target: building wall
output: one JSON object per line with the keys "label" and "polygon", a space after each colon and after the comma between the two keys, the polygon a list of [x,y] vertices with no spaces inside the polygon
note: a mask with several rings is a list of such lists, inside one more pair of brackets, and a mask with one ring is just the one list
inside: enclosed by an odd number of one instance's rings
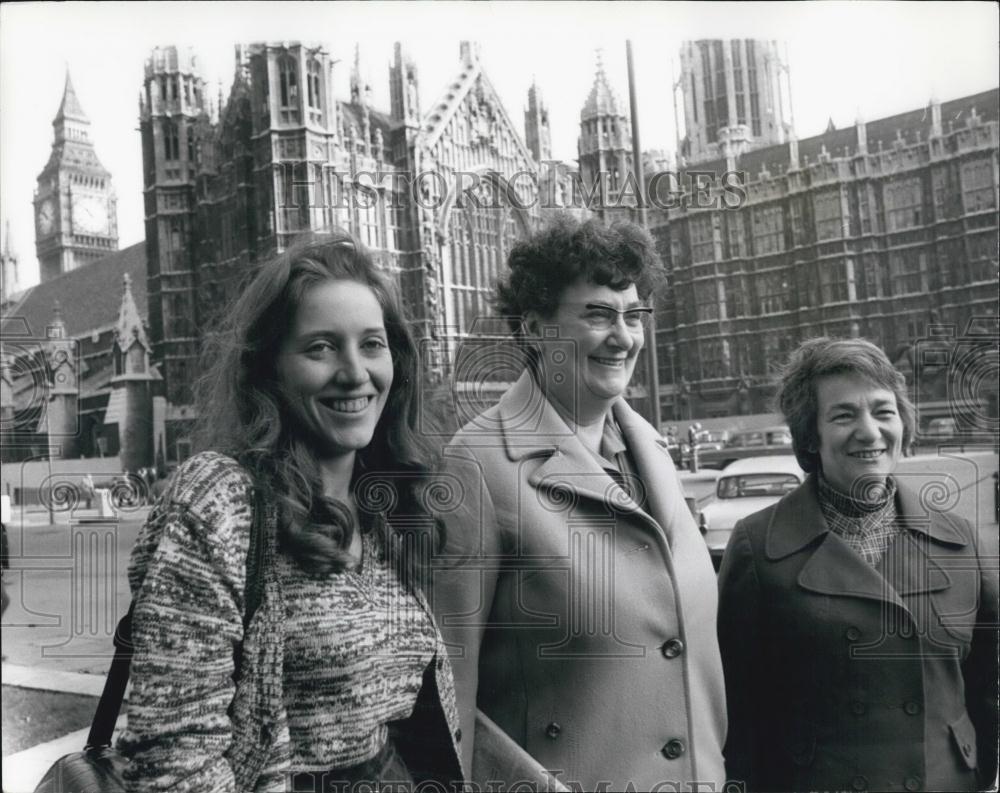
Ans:
{"label": "building wall", "polygon": [[[208,106],[193,54],[170,47],[155,50],[147,62],[141,124],[144,158],[151,342],[166,388],[166,455],[169,462],[187,453],[195,413],[191,384],[198,371],[201,342],[256,266],[306,232],[344,228],[370,248],[381,266],[398,280],[406,312],[427,356],[422,367],[438,380],[451,372],[457,344],[474,328],[476,317],[489,311],[484,297],[513,241],[533,225],[536,210],[518,211],[509,199],[532,208],[537,187],[505,181],[535,164],[483,71],[474,47],[463,42],[455,78],[432,108],[421,114],[416,68],[398,46],[390,77],[391,112],[387,116],[370,105],[370,90],[353,73],[351,102],[337,102],[331,89],[335,60],[322,48],[287,42],[237,47],[234,85],[218,113]],[[479,186],[465,203],[457,199],[458,173],[472,174]],[[437,176],[414,185],[414,178],[424,171]]]}
{"label": "building wall", "polygon": [[[768,410],[775,368],[802,339],[819,335],[867,337],[883,348],[898,365],[911,366],[911,379],[923,400],[946,390],[945,367],[929,368],[919,362],[921,343],[942,334],[958,343],[969,333],[995,337],[998,308],[998,151],[997,90],[939,106],[842,130],[743,156],[737,166],[748,170],[748,199],[740,208],[674,209],[660,215],[658,241],[671,273],[672,289],[665,312],[674,318],[660,339],[660,378],[676,380],[676,389],[664,389],[661,402],[664,415],[686,418]],[[699,169],[725,168],[721,162],[699,164]],[[942,126],[941,117],[961,120]]]}

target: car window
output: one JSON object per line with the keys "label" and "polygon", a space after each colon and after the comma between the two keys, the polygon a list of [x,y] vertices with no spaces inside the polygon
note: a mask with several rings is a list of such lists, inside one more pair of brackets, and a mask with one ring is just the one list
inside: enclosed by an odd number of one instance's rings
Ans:
{"label": "car window", "polygon": [[724,477],[719,480],[717,491],[718,498],[727,499],[744,497],[781,496],[789,492],[799,485],[799,479],[792,474],[782,473],[760,473],[737,476]]}

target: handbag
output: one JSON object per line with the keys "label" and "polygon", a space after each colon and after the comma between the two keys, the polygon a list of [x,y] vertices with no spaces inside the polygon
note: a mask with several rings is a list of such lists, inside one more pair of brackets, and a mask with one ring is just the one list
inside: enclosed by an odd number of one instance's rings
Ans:
{"label": "handbag", "polygon": [[[123,793],[125,789],[123,773],[128,761],[111,743],[114,728],[120,711],[128,681],[133,648],[131,641],[132,618],[135,602],[133,601],[127,613],[118,624],[113,641],[115,652],[83,751],[68,754],[60,758],[51,766],[35,789],[35,793]],[[246,590],[246,609],[243,622],[245,631],[262,599],[262,584],[259,572],[262,568],[265,539],[263,535],[263,507],[258,496],[254,505],[247,565]],[[239,678],[242,653],[237,651],[234,661],[234,680]]]}

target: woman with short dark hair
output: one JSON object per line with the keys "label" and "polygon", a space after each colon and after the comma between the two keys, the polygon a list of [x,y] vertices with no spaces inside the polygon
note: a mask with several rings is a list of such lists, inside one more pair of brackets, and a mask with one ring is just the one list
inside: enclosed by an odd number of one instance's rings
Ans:
{"label": "woman with short dark hair", "polygon": [[[262,265],[230,310],[209,354],[199,405],[199,439],[207,450],[182,463],[139,535],[128,572],[134,600],[128,730],[121,746],[131,761],[125,776],[129,791],[322,791],[389,785],[405,790],[430,779],[441,786],[462,778],[452,677],[446,650],[419,587],[420,558],[427,559],[435,533],[422,496],[430,465],[416,434],[417,350],[403,317],[397,292],[363,247],[345,233],[304,240]],[[251,541],[264,547],[259,569],[260,602],[245,630]]]}
{"label": "woman with short dark hair", "polygon": [[686,505],[666,442],[623,398],[648,335],[649,301],[660,270],[652,239],[637,226],[561,218],[512,248],[508,270],[497,287],[497,304],[529,353],[524,372],[498,403],[460,429],[446,451],[443,481],[457,496],[446,514],[448,570],[434,569],[434,604],[446,638],[455,649],[456,685],[465,734],[470,737],[477,705],[524,749],[571,788],[589,790],[721,789],[725,777],[721,749],[725,732],[724,690],[715,627],[717,591],[708,551]]}
{"label": "woman with short dark hair", "polygon": [[734,530],[720,569],[719,639],[725,669],[729,720],[726,761],[729,778],[745,782],[748,790],[976,790],[992,785],[997,769],[997,574],[995,553],[988,553],[973,526],[955,514],[939,511],[895,472],[903,449],[912,438],[914,414],[902,377],[879,348],[865,340],[817,338],[804,342],[792,354],[782,374],[776,399],[791,430],[794,453],[809,478],[781,501],[739,522]]}

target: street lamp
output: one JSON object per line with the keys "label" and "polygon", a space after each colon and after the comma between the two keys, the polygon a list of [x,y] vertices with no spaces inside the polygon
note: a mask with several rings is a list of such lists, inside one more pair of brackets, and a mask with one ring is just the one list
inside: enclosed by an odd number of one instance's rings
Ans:
{"label": "street lamp", "polygon": [[666,350],[669,358],[671,383],[672,387],[672,417],[675,422],[678,420],[678,390],[676,381],[674,360],[675,352],[675,346],[671,343],[666,344]]}

